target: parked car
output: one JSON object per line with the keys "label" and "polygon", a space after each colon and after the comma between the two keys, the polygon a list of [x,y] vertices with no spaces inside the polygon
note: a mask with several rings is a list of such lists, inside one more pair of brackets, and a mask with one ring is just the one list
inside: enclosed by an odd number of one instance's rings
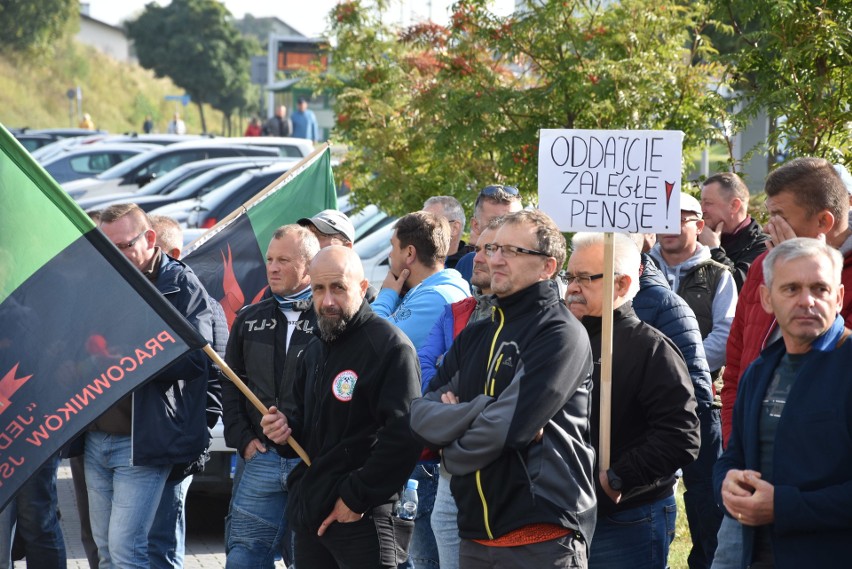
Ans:
{"label": "parked car", "polygon": [[166,134],[136,135],[132,134],[112,135],[104,133],[57,140],[32,152],[32,156],[38,161],[43,163],[64,151],[81,146],[102,143],[140,143],[160,145],[166,145],[201,139],[203,135],[184,135]]}
{"label": "parked car", "polygon": [[83,178],[95,176],[134,156],[149,151],[157,146],[149,144],[99,144],[90,146],[76,147],[63,151],[41,164],[45,170],[52,175],[57,182],[64,183]]}
{"label": "parked car", "polygon": [[231,157],[214,158],[192,162],[179,166],[166,174],[155,179],[141,188],[134,192],[120,190],[112,193],[78,199],[77,204],[86,211],[97,209],[106,202],[131,201],[139,197],[160,194],[164,195],[173,191],[182,185],[196,178],[202,174],[219,166],[247,161],[277,160],[276,157],[268,156],[256,157],[235,156]]}
{"label": "parked car", "polygon": [[299,160],[293,159],[266,157],[259,157],[253,158],[245,157],[243,161],[225,165],[203,171],[199,175],[178,184],[167,192],[162,192],[154,194],[140,195],[141,191],[134,194],[128,194],[110,201],[106,201],[98,205],[95,209],[101,209],[114,204],[132,202],[138,205],[145,211],[150,211],[179,201],[200,198],[234,179],[247,170],[254,169],[267,165],[284,161],[294,164]]}
{"label": "parked car", "polygon": [[393,218],[391,222],[384,225],[362,239],[356,239],[354,249],[361,259],[367,281],[379,290],[387,274],[389,267],[388,256],[392,247],[391,242],[397,219]]}
{"label": "parked car", "polygon": [[312,141],[306,139],[289,137],[265,137],[229,137],[215,138],[211,140],[231,144],[244,144],[258,146],[272,147],[278,150],[281,157],[306,157],[314,150]]}
{"label": "parked car", "polygon": [[278,156],[277,150],[258,146],[236,145],[227,145],[204,140],[179,143],[155,149],[134,157],[94,177],[73,181],[62,186],[75,199],[123,191],[134,192],[157,177],[165,174],[177,167],[186,163],[215,157],[238,156]]}
{"label": "parked car", "polygon": [[286,165],[273,165],[244,172],[237,178],[198,199],[183,200],[154,210],[151,213],[173,217],[184,227],[193,227],[208,228],[212,227],[238,207],[270,184],[293,166],[293,163]]}

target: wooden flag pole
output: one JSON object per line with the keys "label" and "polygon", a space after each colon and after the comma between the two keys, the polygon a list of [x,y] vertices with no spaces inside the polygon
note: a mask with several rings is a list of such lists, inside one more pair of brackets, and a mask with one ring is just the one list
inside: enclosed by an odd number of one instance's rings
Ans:
{"label": "wooden flag pole", "polygon": [[[262,414],[268,414],[269,410],[234,372],[230,368],[213,348],[208,344],[203,348],[205,353],[214,361],[225,374]],[[286,441],[290,446],[309,467],[311,462],[307,454],[301,445],[291,436]]]}
{"label": "wooden flag pole", "polygon": [[601,363],[600,384],[599,431],[599,470],[606,471],[610,467],[611,433],[611,404],[612,382],[612,350],[613,314],[614,264],[614,234],[608,231],[604,236],[603,298],[602,315],[601,350],[600,359]]}

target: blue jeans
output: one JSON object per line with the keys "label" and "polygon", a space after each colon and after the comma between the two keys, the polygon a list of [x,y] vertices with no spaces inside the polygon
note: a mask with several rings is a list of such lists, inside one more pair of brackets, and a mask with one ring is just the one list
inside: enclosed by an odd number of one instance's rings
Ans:
{"label": "blue jeans", "polygon": [[183,567],[185,547],[185,505],[188,489],[192,480],[192,475],[180,480],[167,480],[162,495],[154,520],[148,536],[148,546],[151,569],[179,569]]}
{"label": "blue jeans", "polygon": [[675,536],[675,525],[677,509],[675,499],[673,495],[652,503],[617,512],[605,517],[599,517],[590,548],[589,569],[664,569],[667,565],[667,560],[669,547]]}
{"label": "blue jeans", "polygon": [[717,536],[723,515],[716,504],[713,489],[713,468],[716,461],[722,453],[722,441],[720,415],[719,409],[710,408],[699,412],[701,443],[698,459],[683,468],[683,482],[685,487],[684,504],[692,542],[692,546],[688,559],[688,569],[710,569],[717,546]]}
{"label": "blue jeans", "polygon": [[459,552],[460,540],[457,521],[458,509],[450,488],[450,476],[439,476],[438,486],[431,518],[431,524],[437,547],[441,569],[459,569]]}
{"label": "blue jeans", "polygon": [[264,453],[258,452],[243,464],[238,483],[235,487],[226,524],[226,567],[235,569],[262,568],[271,568],[283,542],[285,564],[289,566],[293,562],[292,535],[287,525],[286,510],[288,493],[287,478],[294,468],[300,463],[300,459],[282,458],[271,448]]}
{"label": "blue jeans", "polygon": [[56,480],[59,459],[57,455],[52,457],[27,480],[14,497],[0,513],[0,568],[7,569],[12,567],[11,553],[13,537],[17,531],[24,542],[27,566],[49,569],[66,568],[66,554],[62,531],[57,516],[58,503],[57,499]]}
{"label": "blue jeans", "polygon": [[412,480],[418,481],[418,504],[413,535],[407,561],[399,565],[400,569],[424,568],[433,569],[439,569],[438,549],[430,521],[438,486],[440,464],[436,462],[424,462],[418,464],[411,476]]}
{"label": "blue jeans", "polygon": [[718,534],[718,545],[715,558],[713,559],[712,569],[740,569],[743,565],[743,534],[741,524],[736,520],[728,516],[724,516]]}
{"label": "blue jeans", "polygon": [[148,537],[171,465],[153,466],[131,466],[131,436],[113,435],[101,432],[87,432],[85,447],[85,473],[89,499],[89,512],[93,536],[97,546],[101,567],[149,567],[148,548]]}

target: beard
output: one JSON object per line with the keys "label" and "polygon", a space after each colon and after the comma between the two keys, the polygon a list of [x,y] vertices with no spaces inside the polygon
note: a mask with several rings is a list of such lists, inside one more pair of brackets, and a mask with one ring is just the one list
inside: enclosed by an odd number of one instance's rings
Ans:
{"label": "beard", "polygon": [[331,342],[337,339],[347,330],[348,326],[355,314],[355,311],[349,311],[336,307],[322,307],[317,315],[317,323],[321,339],[327,342]]}

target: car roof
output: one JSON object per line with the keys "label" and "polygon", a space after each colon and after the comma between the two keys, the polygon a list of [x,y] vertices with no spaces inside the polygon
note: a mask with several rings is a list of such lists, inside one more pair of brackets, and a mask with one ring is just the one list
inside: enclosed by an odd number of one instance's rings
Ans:
{"label": "car roof", "polygon": [[140,153],[146,152],[153,149],[160,148],[159,145],[144,143],[105,143],[96,145],[74,146],[64,149],[55,155],[48,158],[43,164],[46,164],[59,158],[71,156],[101,153],[105,152],[134,151]]}

